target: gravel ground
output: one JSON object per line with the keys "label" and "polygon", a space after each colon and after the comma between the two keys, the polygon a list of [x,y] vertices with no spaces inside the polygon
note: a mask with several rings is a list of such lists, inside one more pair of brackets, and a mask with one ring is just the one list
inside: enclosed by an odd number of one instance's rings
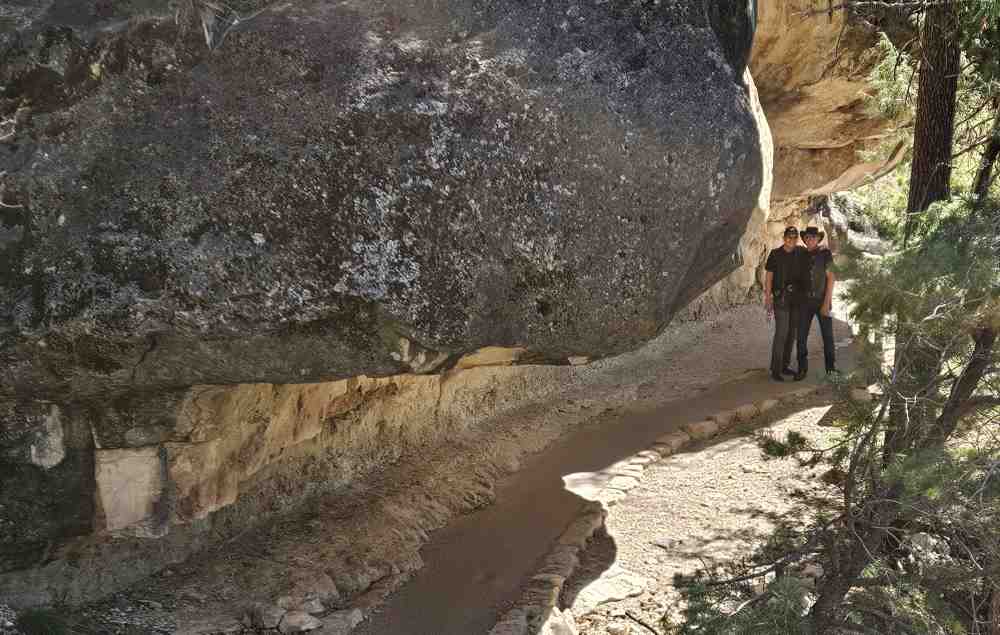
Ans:
{"label": "gravel ground", "polygon": [[[831,390],[827,389],[801,402],[782,406],[752,423],[738,427],[726,435],[701,444],[648,468],[641,484],[630,492],[628,497],[611,508],[607,521],[608,535],[592,539],[573,578],[567,581],[561,604],[572,608],[582,635],[635,634],[650,632],[625,614],[629,613],[659,629],[660,619],[667,613],[677,616],[679,596],[673,585],[674,574],[690,574],[707,564],[723,563],[749,553],[774,528],[771,515],[792,513],[797,494],[832,494],[819,478],[825,467],[803,468],[794,460],[765,460],[754,440],[754,430],[769,429],[780,438],[793,429],[816,441],[830,437]],[[612,566],[647,580],[646,590],[632,597],[599,605],[589,613],[584,589]]]}
{"label": "gravel ground", "polygon": [[0,635],[13,635],[19,632],[14,627],[16,616],[15,612],[8,606],[0,603]]}

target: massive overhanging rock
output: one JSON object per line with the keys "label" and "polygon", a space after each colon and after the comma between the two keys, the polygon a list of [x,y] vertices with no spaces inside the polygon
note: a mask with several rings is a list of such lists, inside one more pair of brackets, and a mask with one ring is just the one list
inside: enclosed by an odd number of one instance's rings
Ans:
{"label": "massive overhanging rock", "polygon": [[3,339],[0,396],[93,397],[206,383],[300,381],[439,369],[455,355],[489,345],[525,347],[542,359],[608,355],[632,348],[660,332],[675,312],[733,268],[732,258],[763,181],[759,141],[741,71],[729,65],[701,2],[600,4],[565,2],[509,3],[455,1],[418,6],[403,2],[361,3],[310,1],[280,4],[236,26],[210,56],[194,24],[183,38],[172,20],[143,20],[114,35],[94,34],[99,25],[111,29],[117,15],[99,20],[101,2],[62,16],[54,8],[8,39],[3,64],[4,116],[16,119],[3,156],[5,202],[0,323]]}
{"label": "massive overhanging rock", "polygon": [[770,126],[758,97],[754,81],[748,68],[745,74],[745,80],[750,92],[764,166],[764,183],[760,190],[755,208],[739,242],[738,250],[733,257],[738,266],[734,271],[718,282],[685,307],[679,315],[680,319],[701,319],[753,300],[756,292],[763,284],[763,263],[774,242],[768,230],[773,179],[772,175],[774,152]]}
{"label": "massive overhanging rock", "polygon": [[[23,604],[92,599],[315,492],[341,486],[399,455],[406,444],[428,443],[499,408],[496,385],[517,385],[516,402],[549,385],[522,371],[474,368],[503,348],[502,363],[567,362],[619,353],[655,336],[681,308],[736,267],[738,245],[769,171],[744,74],[751,30],[745,2],[583,3],[563,1],[291,2],[270,6],[247,0],[232,14],[215,14],[199,1],[131,3],[148,11],[136,16],[97,0],[74,3],[23,2],[0,34],[0,459],[6,487],[0,491],[0,588]],[[435,373],[469,367],[461,382]],[[405,372],[431,376],[371,379]]]}

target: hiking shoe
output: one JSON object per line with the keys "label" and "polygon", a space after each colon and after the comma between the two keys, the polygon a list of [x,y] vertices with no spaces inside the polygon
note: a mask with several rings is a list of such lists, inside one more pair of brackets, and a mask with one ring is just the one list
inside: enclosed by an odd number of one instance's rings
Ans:
{"label": "hiking shoe", "polygon": [[772,372],[770,376],[771,376],[772,380],[779,382],[784,382],[784,379],[781,374],[773,372]]}
{"label": "hiking shoe", "polygon": [[794,381],[800,381],[804,380],[807,376],[807,371],[805,370],[800,370],[794,374]]}
{"label": "hiking shoe", "polygon": [[795,371],[789,367],[785,367],[781,370],[781,374],[793,377],[797,374],[796,373]]}

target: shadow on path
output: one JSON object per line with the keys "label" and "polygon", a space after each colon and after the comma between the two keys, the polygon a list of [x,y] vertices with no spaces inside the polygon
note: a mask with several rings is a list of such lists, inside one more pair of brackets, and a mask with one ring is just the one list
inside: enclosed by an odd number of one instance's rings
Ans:
{"label": "shadow on path", "polygon": [[[658,627],[665,612],[678,619],[679,586],[699,569],[738,566],[752,557],[774,535],[796,535],[809,526],[819,508],[837,512],[843,496],[834,485],[841,475],[826,465],[811,466],[798,463],[799,458],[765,459],[752,436],[766,430],[782,436],[793,428],[823,446],[828,430],[832,431],[853,407],[840,400],[834,391],[824,390],[800,402],[783,404],[749,424],[742,424],[709,441],[691,445],[653,467],[629,498],[611,509],[608,522],[613,537],[595,536],[588,545],[577,572],[566,581],[558,608],[572,608],[581,632],[596,633],[610,632],[610,625],[625,626],[627,615],[634,632],[643,632],[636,620]],[[589,585],[611,566],[646,582],[641,593],[628,597],[596,594],[609,602],[599,605],[584,595]],[[708,486],[706,502],[699,503],[697,493]],[[682,473],[686,477],[684,487],[673,487]],[[663,520],[677,514],[681,520],[676,524]],[[728,573],[744,573],[737,568]],[[770,562],[765,554],[761,561]]]}

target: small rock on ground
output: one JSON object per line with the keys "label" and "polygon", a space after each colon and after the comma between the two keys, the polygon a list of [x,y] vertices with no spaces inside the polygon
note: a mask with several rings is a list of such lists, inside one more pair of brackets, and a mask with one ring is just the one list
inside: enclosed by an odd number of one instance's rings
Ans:
{"label": "small rock on ground", "polygon": [[327,616],[323,620],[323,626],[319,630],[315,631],[316,635],[348,635],[363,619],[363,613],[358,609],[352,609],[350,610],[338,611]]}
{"label": "small rock on ground", "polygon": [[694,440],[702,440],[707,439],[717,434],[719,430],[719,425],[714,421],[707,420],[684,425],[684,429]]}
{"label": "small rock on ground", "polygon": [[568,609],[561,611],[554,606],[548,618],[541,628],[540,635],[578,635],[579,633],[572,611]]}
{"label": "small rock on ground", "polygon": [[325,625],[322,621],[302,611],[291,611],[286,613],[279,626],[279,631],[284,634],[314,631]]}
{"label": "small rock on ground", "polygon": [[585,614],[603,604],[618,601],[633,596],[641,594],[649,582],[646,578],[625,570],[615,564],[607,570],[599,578],[582,588],[577,596],[572,608],[575,614]]}

